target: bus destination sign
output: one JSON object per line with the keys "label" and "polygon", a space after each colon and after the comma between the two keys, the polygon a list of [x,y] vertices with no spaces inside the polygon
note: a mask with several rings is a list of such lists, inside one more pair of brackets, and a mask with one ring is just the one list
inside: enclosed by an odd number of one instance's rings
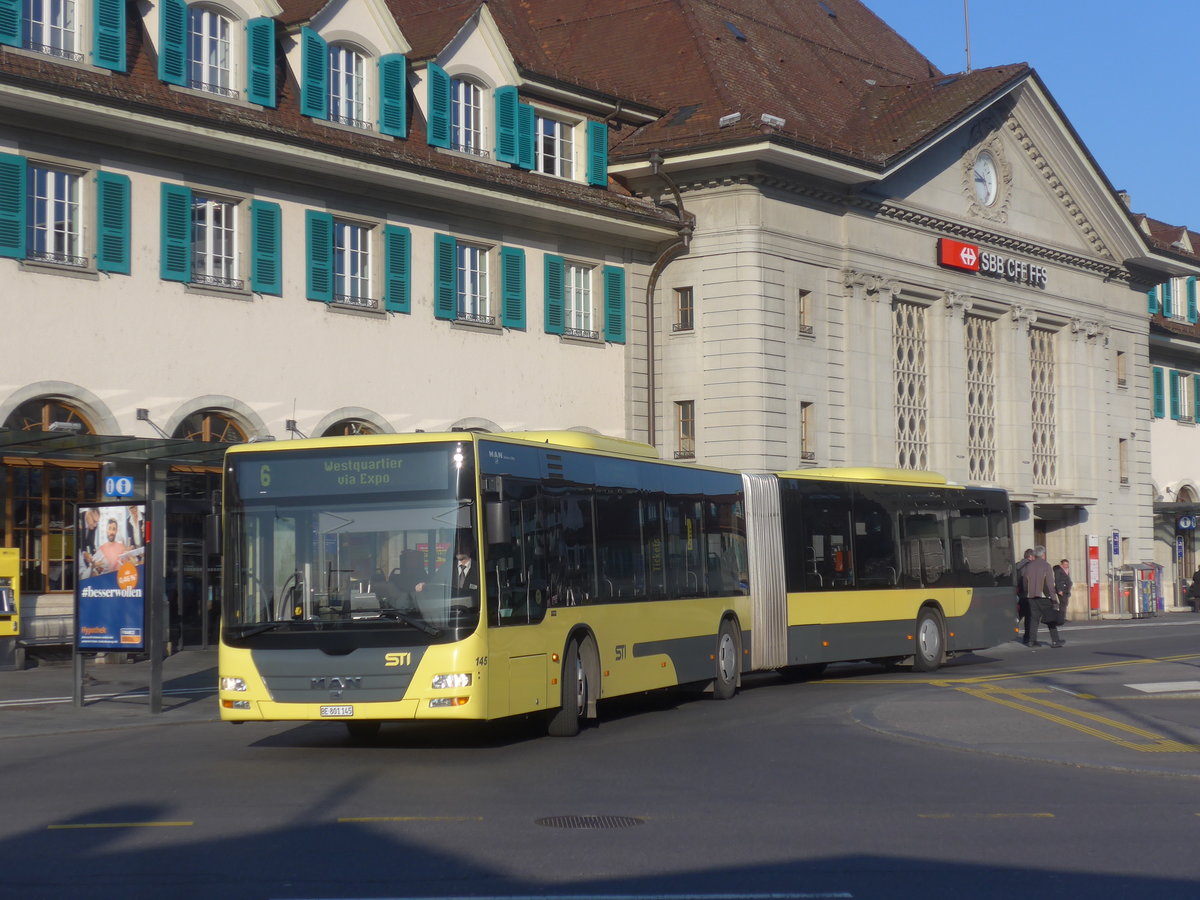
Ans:
{"label": "bus destination sign", "polygon": [[438,491],[447,489],[452,465],[453,444],[405,448],[388,452],[350,453],[336,455],[268,454],[240,456],[232,463],[243,497],[276,498],[321,495],[386,493],[417,491]]}

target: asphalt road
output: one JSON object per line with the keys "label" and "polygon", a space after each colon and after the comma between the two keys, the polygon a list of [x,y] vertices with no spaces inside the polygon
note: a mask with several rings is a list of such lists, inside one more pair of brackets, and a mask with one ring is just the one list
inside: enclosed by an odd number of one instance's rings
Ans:
{"label": "asphalt road", "polygon": [[218,722],[199,681],[212,679],[208,659],[169,674],[166,713],[150,716],[135,686],[135,666],[92,676],[89,704],[80,711],[45,692],[23,706],[10,674],[29,692],[29,673],[0,673],[0,765],[6,814],[0,820],[1,897],[137,898],[634,897],[680,898],[925,897],[1191,897],[1200,892],[1200,673],[1200,617],[1067,628],[1067,648],[1031,651],[1014,643],[957,660],[932,676],[868,666],[837,666],[816,682],[794,683],[774,675],[753,676],[730,703],[667,692],[602,705],[602,722],[573,739],[546,739],[532,722],[468,728],[387,725],[374,747],[352,747],[340,726],[325,723],[230,726]]}

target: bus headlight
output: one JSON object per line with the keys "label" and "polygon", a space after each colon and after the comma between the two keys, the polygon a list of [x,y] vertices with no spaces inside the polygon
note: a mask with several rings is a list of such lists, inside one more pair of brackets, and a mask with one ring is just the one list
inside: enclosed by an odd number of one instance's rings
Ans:
{"label": "bus headlight", "polygon": [[244,692],[248,689],[245,680],[239,677],[221,677],[219,684],[220,690],[225,691]]}
{"label": "bus headlight", "polygon": [[437,675],[432,678],[432,689],[449,689],[470,687],[472,681],[472,677],[470,673],[456,673],[450,674]]}
{"label": "bus headlight", "polygon": [[446,698],[434,698],[429,701],[429,708],[443,708],[463,706],[469,701],[469,697],[450,697]]}

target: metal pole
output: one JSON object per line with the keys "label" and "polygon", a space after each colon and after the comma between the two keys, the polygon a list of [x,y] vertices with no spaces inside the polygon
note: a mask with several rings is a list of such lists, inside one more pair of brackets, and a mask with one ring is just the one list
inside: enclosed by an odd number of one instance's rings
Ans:
{"label": "metal pole", "polygon": [[166,470],[151,462],[146,465],[146,483],[147,512],[150,522],[150,544],[147,554],[148,565],[147,604],[147,646],[150,662],[150,681],[149,690],[150,712],[154,714],[162,713],[162,682],[164,647],[163,633],[166,598],[164,592],[166,556]]}
{"label": "metal pole", "polygon": [[964,19],[965,41],[966,63],[966,72],[971,73],[970,37],[969,30],[969,0],[964,0]]}

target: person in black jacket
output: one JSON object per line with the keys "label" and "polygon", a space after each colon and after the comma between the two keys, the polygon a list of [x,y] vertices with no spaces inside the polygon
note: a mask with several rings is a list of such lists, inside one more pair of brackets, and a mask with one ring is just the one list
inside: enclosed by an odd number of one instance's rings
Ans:
{"label": "person in black jacket", "polygon": [[1062,559],[1058,565],[1053,568],[1055,580],[1055,591],[1057,602],[1058,622],[1060,626],[1066,623],[1068,602],[1073,584],[1070,574],[1068,559]]}
{"label": "person in black jacket", "polygon": [[1200,568],[1197,569],[1191,580],[1187,595],[1187,602],[1195,612],[1200,612]]}

